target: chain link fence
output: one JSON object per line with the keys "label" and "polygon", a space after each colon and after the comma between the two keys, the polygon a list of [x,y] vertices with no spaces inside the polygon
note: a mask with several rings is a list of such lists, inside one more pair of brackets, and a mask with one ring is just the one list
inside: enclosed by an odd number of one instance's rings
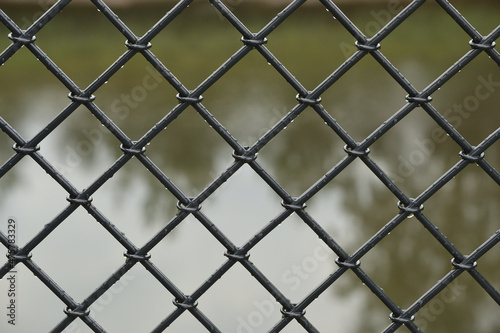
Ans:
{"label": "chain link fence", "polygon": [[[142,36],[137,36],[103,0],[89,0],[116,28],[125,38],[126,51],[85,89],[80,87],[36,44],[36,36],[51,20],[61,13],[72,0],[59,0],[25,30],[0,9],[0,21],[9,31],[10,44],[0,55],[0,65],[9,65],[9,61],[24,46],[68,89],[69,104],[38,133],[33,138],[25,138],[7,121],[0,117],[0,127],[13,142],[13,154],[0,168],[0,177],[6,176],[23,158],[31,158],[67,192],[67,207],[22,247],[12,243],[8,234],[0,233],[0,240],[7,253],[7,259],[0,268],[0,276],[4,278],[15,265],[24,265],[53,293],[65,304],[64,318],[51,332],[63,332],[73,321],[81,321],[96,333],[106,331],[92,315],[91,305],[118,282],[125,280],[132,267],[140,264],[171,294],[176,310],[166,315],[152,332],[164,332],[183,312],[188,312],[210,332],[222,332],[198,304],[199,299],[235,265],[241,265],[281,306],[281,318],[270,331],[279,333],[295,320],[306,332],[320,332],[308,318],[307,308],[349,270],[385,305],[390,323],[382,332],[394,332],[403,326],[412,332],[422,332],[414,316],[462,274],[469,274],[492,300],[500,305],[500,293],[482,274],[478,260],[500,241],[500,229],[469,254],[461,253],[423,212],[424,206],[428,200],[470,164],[477,164],[495,184],[500,184],[500,174],[487,160],[488,149],[500,138],[500,129],[495,130],[476,146],[471,145],[433,104],[432,95],[480,54],[486,53],[490,61],[500,66],[500,56],[495,43],[500,34],[500,25],[484,37],[447,0],[434,0],[460,27],[470,38],[470,50],[426,87],[420,91],[392,64],[380,49],[385,38],[424,4],[425,0],[413,0],[371,37],[367,37],[332,0],[317,0],[355,39],[355,52],[313,90],[308,90],[280,61],[267,47],[268,35],[300,7],[305,5],[306,0],[294,0],[257,32],[252,32],[222,0],[210,0],[211,5],[231,24],[241,37],[242,46],[193,90],[189,90],[150,49],[160,31],[169,30],[169,24],[194,1],[181,0]],[[251,146],[242,146],[203,103],[202,95],[251,52],[260,54],[296,93],[297,104]],[[87,211],[124,249],[125,263],[81,302],[65,292],[37,262],[36,251],[39,244],[67,220],[78,209]],[[335,180],[340,173],[355,160],[360,160],[393,195],[397,214],[353,253],[348,253],[330,233],[307,212],[306,203],[315,196],[320,196],[324,187]],[[407,308],[401,308],[363,269],[363,258],[395,229],[406,221],[412,215],[450,255],[451,270]],[[447,135],[461,147],[460,160],[415,198],[410,198],[370,156],[372,145],[403,119],[418,109],[424,110]],[[188,108],[193,108],[230,147],[234,162],[195,197],[188,196],[148,157],[147,146],[163,131],[168,131],[173,121]],[[292,197],[259,162],[258,152],[306,110],[313,110],[344,143],[345,157],[298,197]],[[335,270],[300,301],[294,303],[250,259],[251,250],[292,214],[296,214],[329,248],[337,256]],[[152,238],[143,247],[138,247],[110,220],[98,208],[100,203],[92,200],[92,196],[134,157],[177,199],[177,214]],[[362,141],[358,143],[323,106],[321,96],[365,57],[372,57],[407,94],[405,104]],[[177,93],[178,104],[138,140],[133,142],[96,102],[99,95],[99,89],[134,57],[143,57]],[[82,105],[120,142],[121,156],[93,182],[80,192],[44,155],[44,139]],[[282,211],[244,244],[238,247],[204,212],[201,204],[209,198],[244,165],[248,165],[281,199]],[[149,252],[189,216],[194,216],[226,250],[224,263],[191,294],[187,294],[171,281],[168,272],[161,271]]]}

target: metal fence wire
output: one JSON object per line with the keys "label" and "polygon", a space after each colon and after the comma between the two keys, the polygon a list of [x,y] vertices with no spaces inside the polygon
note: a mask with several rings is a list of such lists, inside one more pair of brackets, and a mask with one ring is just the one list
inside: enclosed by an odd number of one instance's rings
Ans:
{"label": "metal fence wire", "polygon": [[[294,0],[255,34],[220,0],[208,0],[215,8],[241,35],[242,47],[193,90],[188,90],[150,50],[153,38],[168,26],[193,0],[180,1],[142,36],[137,36],[103,0],[89,0],[126,38],[125,52],[85,89],[79,88],[35,42],[37,33],[41,30],[69,4],[72,0],[59,0],[26,30],[21,29],[4,11],[0,10],[0,21],[8,30],[11,43],[0,55],[0,65],[6,64],[22,47],[26,47],[69,91],[69,104],[33,138],[23,138],[11,124],[0,117],[0,127],[14,143],[13,154],[0,168],[0,177],[4,176],[24,158],[31,158],[68,193],[66,208],[22,247],[9,243],[7,235],[0,232],[0,241],[6,249],[8,259],[0,269],[0,277],[4,277],[14,265],[24,265],[52,292],[66,305],[64,318],[51,332],[61,332],[76,320],[81,320],[94,332],[106,332],[93,317],[89,307],[137,264],[141,265],[171,293],[176,309],[157,324],[154,332],[163,332],[186,310],[210,332],[221,332],[198,304],[199,298],[235,265],[242,265],[282,307],[282,316],[270,332],[279,332],[294,320],[308,332],[319,332],[306,313],[308,306],[349,270],[386,306],[391,321],[383,332],[393,332],[403,325],[412,332],[422,332],[413,317],[462,273],[469,274],[496,303],[500,305],[500,293],[481,273],[477,261],[500,241],[500,229],[468,255],[461,253],[423,212],[424,203],[470,164],[477,164],[495,183],[500,184],[500,175],[485,158],[486,150],[500,138],[500,128],[493,132],[476,146],[472,146],[432,104],[432,94],[484,51],[494,63],[500,66],[500,55],[494,42],[500,36],[500,25],[484,37],[447,0],[434,0],[460,27],[470,38],[470,50],[422,91],[418,91],[383,54],[379,46],[395,28],[418,10],[425,0],[413,0],[370,39],[340,9],[333,0],[318,0],[354,38],[357,51],[313,90],[308,91],[266,46],[268,35],[307,1]],[[250,52],[258,52],[296,92],[297,104],[250,147],[243,147],[203,104],[203,94]],[[125,262],[80,303],[69,295],[38,265],[32,252],[77,209],[84,209],[124,247]],[[357,158],[394,194],[396,215],[352,254],[347,253],[339,244],[305,209],[307,201],[318,193]],[[452,266],[447,274],[404,310],[362,269],[363,257],[412,214],[449,254]],[[370,156],[370,147],[401,120],[420,107],[462,148],[459,161],[428,188],[415,198],[408,197]],[[191,106],[233,150],[234,162],[195,197],[187,197],[147,155],[146,146],[163,130],[167,130],[173,120]],[[290,123],[308,108],[313,109],[344,143],[345,157],[299,197],[291,197],[259,163],[257,153]],[[336,269],[310,293],[297,303],[292,303],[286,295],[269,280],[249,258],[252,249],[294,212],[336,255]],[[99,202],[93,202],[91,196],[132,158],[136,158],[167,189],[178,199],[178,213],[151,239],[142,247],[137,247],[105,216],[97,209]],[[361,142],[356,142],[322,106],[320,97],[365,56],[372,57],[407,93],[405,104]],[[101,87],[123,66],[135,56],[144,57],[177,92],[178,104],[137,141],[132,141],[95,102]],[[121,143],[120,148],[123,153],[112,166],[81,192],[44,157],[44,139],[82,105],[106,127]],[[246,163],[282,200],[282,212],[270,221],[241,247],[237,247],[204,213],[201,204]],[[185,294],[156,265],[149,252],[189,215],[194,216],[226,250],[224,263],[190,295]]]}

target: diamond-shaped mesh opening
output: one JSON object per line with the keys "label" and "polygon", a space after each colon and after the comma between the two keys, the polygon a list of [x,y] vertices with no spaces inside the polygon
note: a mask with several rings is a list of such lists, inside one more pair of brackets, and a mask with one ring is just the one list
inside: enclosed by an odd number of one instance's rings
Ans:
{"label": "diamond-shaped mesh opening", "polygon": [[427,115],[423,109],[417,108],[399,122],[370,147],[371,151],[369,155],[391,179],[400,188],[408,195],[415,197],[423,191],[458,161],[459,145],[448,137],[446,132]]}
{"label": "diamond-shaped mesh opening", "polygon": [[[235,52],[243,45],[240,40],[241,36],[226,20],[220,20],[213,7],[207,2],[198,0],[193,2],[160,33],[152,42],[159,58],[183,83],[188,89],[194,89],[209,75],[220,66]],[[203,55],[204,60],[200,61],[199,55]]]}
{"label": "diamond-shaped mesh opening", "polygon": [[0,116],[6,121],[26,140],[30,139],[41,130],[62,110],[68,105],[70,101],[67,96],[69,91],[46,69],[26,47],[23,47],[14,54],[4,65],[0,67],[0,75],[10,78],[7,80],[1,80],[0,85],[2,92],[0,96],[3,106],[0,112]]}
{"label": "diamond-shaped mesh opening", "polygon": [[96,103],[103,112],[128,136],[133,140],[137,140],[141,137],[175,107],[179,103],[175,97],[177,93],[173,87],[169,84],[157,69],[156,69],[140,55],[136,55],[130,60],[96,92]]}
{"label": "diamond-shaped mesh opening", "polygon": [[269,36],[269,41],[266,45],[269,49],[296,78],[307,88],[312,89],[325,79],[328,73],[332,72],[346,60],[345,51],[342,46],[348,42],[354,49],[353,38],[333,17],[324,7],[303,5],[298,9]]}
{"label": "diamond-shaped mesh opening", "polygon": [[310,229],[299,217],[294,214],[287,219],[252,250],[251,255],[252,260],[267,277],[288,297],[294,302],[301,300],[326,278],[335,268],[334,261],[336,257],[331,249],[313,233]]}
{"label": "diamond-shaped mesh opening", "polygon": [[352,137],[354,140],[361,141],[376,129],[386,120],[404,105],[406,93],[372,57],[367,55],[332,85],[333,86],[322,95],[323,100],[322,103],[326,109]]}
{"label": "diamond-shaped mesh opening", "polygon": [[[351,184],[345,184],[345,186],[336,186],[335,182],[327,186],[322,190],[321,195],[317,195],[307,202],[307,211],[323,229],[347,251],[354,251],[362,235],[359,226],[361,222],[361,218],[358,214],[354,214],[344,205],[350,201],[350,195],[344,190],[351,187]],[[371,194],[370,188],[365,188],[360,192],[356,192],[353,196],[364,193]]]}
{"label": "diamond-shaped mesh opening", "polygon": [[367,168],[361,161],[354,161],[335,178],[317,195],[311,201],[308,210],[313,218],[317,221],[346,252],[352,253],[356,250],[376,232],[391,220],[398,213],[397,201],[394,197]]}
{"label": "diamond-shaped mesh opening", "polygon": [[176,204],[176,198],[150,173],[147,170],[141,163],[134,158],[119,170],[114,177],[106,182],[96,193],[92,195],[99,209],[109,221],[117,226],[120,230],[127,237],[137,245],[142,245],[148,241],[173,218],[177,211]]}
{"label": "diamond-shaped mesh opening", "polygon": [[[164,272],[168,272],[169,279],[185,293],[190,294],[204,282],[206,276],[210,275],[223,263],[225,258],[223,255],[226,249],[211,236],[208,230],[195,218],[191,216],[184,220],[159,243],[151,252],[153,262]],[[203,247],[203,251],[199,251],[199,247]],[[197,235],[194,239],[192,235]]]}
{"label": "diamond-shaped mesh opening", "polygon": [[203,188],[212,182],[222,169],[227,167],[231,160],[231,152],[230,148],[205,120],[193,108],[188,108],[168,127],[155,137],[147,147],[147,154],[157,166],[183,190],[187,195],[194,196],[199,194]]}
{"label": "diamond-shaped mesh opening", "polygon": [[282,118],[286,115],[296,102],[295,98],[296,92],[293,88],[285,84],[286,82],[256,50],[252,50],[203,94],[203,103],[207,108],[244,147],[252,145]]}
{"label": "diamond-shaped mesh opening", "polygon": [[[281,199],[249,167],[245,166],[239,170],[211,197],[203,203],[203,211],[221,231],[225,234],[237,245],[242,245],[280,213],[284,210],[280,204]],[[251,193],[260,193],[259,197],[255,198],[250,196]],[[243,193],[236,190],[240,188],[247,188]],[[223,207],[231,207],[231,211],[225,211]]]}
{"label": "diamond-shaped mesh opening", "polygon": [[[275,138],[262,149],[259,155],[259,160],[272,174],[281,185],[295,195],[300,194],[312,185],[339,161],[345,154],[342,148],[343,143],[338,137],[318,116],[311,108],[307,108]],[[316,150],[310,150],[313,146],[319,148]],[[307,133],[315,133],[311,136]],[[305,167],[308,171],[303,171]]]}
{"label": "diamond-shaped mesh opening", "polygon": [[[103,15],[90,6],[81,6],[73,2],[65,7],[64,14],[55,16],[36,36],[36,42],[60,69],[82,88],[86,87],[116,59],[127,50],[124,44],[125,38]],[[90,32],[94,36],[90,39],[81,37]],[[85,63],[85,72],[80,69],[81,63]]]}
{"label": "diamond-shaped mesh opening", "polygon": [[[75,211],[42,242],[33,252],[37,259],[37,264],[55,280],[59,286],[68,292],[77,301],[82,300],[106,279],[125,259],[119,243],[111,237],[109,233],[85,211],[80,208]],[[58,270],[60,262],[75,262],[79,263],[69,270]],[[71,251],[70,248],[78,248],[82,251]],[[81,284],[80,279],[84,279],[87,283]],[[67,235],[74,235],[72,238]]]}
{"label": "diamond-shaped mesh opening", "polygon": [[112,149],[112,147],[119,147],[120,143],[107,129],[90,114],[87,108],[80,106],[62,123],[41,142],[41,147],[45,148],[44,155],[54,168],[70,181],[78,188],[83,189],[102,174],[120,155],[118,148]]}
{"label": "diamond-shaped mesh opening", "polygon": [[414,218],[404,220],[393,232],[388,235],[371,251],[361,259],[361,264],[366,273],[402,308],[407,308],[450,270],[450,256],[419,222]]}

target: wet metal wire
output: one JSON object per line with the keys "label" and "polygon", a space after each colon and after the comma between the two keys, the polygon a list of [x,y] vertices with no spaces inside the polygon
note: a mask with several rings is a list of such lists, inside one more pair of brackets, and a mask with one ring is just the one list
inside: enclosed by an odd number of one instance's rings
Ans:
{"label": "wet metal wire", "polygon": [[[66,305],[65,317],[51,332],[61,332],[75,320],[82,320],[94,332],[106,332],[92,316],[89,307],[136,264],[140,264],[172,294],[176,309],[157,324],[154,332],[164,332],[183,312],[188,311],[210,332],[221,332],[197,304],[201,296],[234,265],[241,264],[282,306],[282,317],[270,331],[279,332],[295,319],[307,332],[319,332],[306,315],[307,307],[349,269],[384,303],[392,323],[383,332],[393,332],[403,325],[413,332],[421,332],[414,320],[415,314],[464,272],[469,273],[499,306],[500,294],[477,269],[477,260],[500,241],[500,230],[469,255],[462,254],[422,212],[424,203],[470,163],[475,163],[499,185],[500,175],[485,159],[485,151],[500,138],[500,128],[492,133],[477,146],[472,146],[432,105],[431,95],[483,51],[500,67],[500,54],[495,48],[495,42],[500,34],[500,25],[484,37],[447,0],[434,0],[470,37],[470,50],[422,91],[417,90],[391,63],[380,50],[381,42],[401,23],[419,9],[425,0],[413,0],[370,39],[342,12],[333,0],[318,0],[356,40],[357,51],[313,90],[307,90],[270,51],[266,46],[268,35],[307,0],[294,0],[258,32],[252,33],[221,0],[208,0],[241,35],[242,47],[192,91],[188,90],[150,50],[154,37],[168,26],[193,0],[180,1],[140,38],[110,9],[104,0],[89,0],[126,38],[126,51],[85,89],[79,88],[35,42],[37,33],[69,4],[72,0],[59,0],[27,29],[23,30],[0,9],[0,22],[11,31],[8,36],[12,43],[0,54],[0,65],[5,64],[20,48],[25,47],[69,90],[70,103],[41,131],[30,139],[23,138],[8,122],[0,117],[0,127],[14,142],[14,153],[0,168],[1,178],[23,158],[30,157],[55,180],[67,193],[68,206],[23,247],[9,243],[6,235],[0,232],[0,241],[6,249],[8,259],[0,269],[0,277],[5,276],[11,268],[11,263],[24,265]],[[259,52],[297,93],[297,104],[251,147],[243,147],[209,111],[202,103],[202,94],[250,52]],[[126,260],[124,264],[79,304],[68,294],[36,263],[36,256],[30,255],[42,241],[80,207],[86,210],[124,247]],[[355,252],[350,255],[304,210],[306,203],[356,159],[360,159],[395,196],[399,213]],[[412,213],[449,253],[453,268],[438,282],[405,309],[400,308],[363,270],[360,263],[365,255]],[[369,156],[370,146],[417,107],[422,107],[448,135],[461,147],[460,160],[428,188],[415,198],[409,198],[381,168]],[[151,141],[188,107],[194,108],[233,150],[234,163],[195,198],[187,197],[145,153],[147,144]],[[336,262],[339,267],[299,303],[293,303],[249,260],[250,250],[294,212],[338,255]],[[291,197],[258,162],[257,155],[260,150],[307,108],[312,108],[344,142],[345,157],[299,197]],[[142,247],[137,247],[105,216],[97,209],[91,196],[134,156],[178,199],[178,214],[159,232]],[[322,94],[333,85],[365,56],[372,56],[407,93],[405,105],[361,142],[356,142],[324,108],[320,103]],[[94,102],[95,94],[112,76],[134,56],[143,56],[177,92],[178,104],[137,141],[132,141]],[[82,104],[121,142],[120,150],[124,153],[97,180],[80,192],[43,156],[43,140],[73,113]],[[204,213],[200,205],[246,163],[282,198],[283,211],[270,221],[243,246],[237,247]],[[193,215],[227,250],[224,254],[227,260],[190,295],[185,294],[155,264],[148,253],[189,215]]]}

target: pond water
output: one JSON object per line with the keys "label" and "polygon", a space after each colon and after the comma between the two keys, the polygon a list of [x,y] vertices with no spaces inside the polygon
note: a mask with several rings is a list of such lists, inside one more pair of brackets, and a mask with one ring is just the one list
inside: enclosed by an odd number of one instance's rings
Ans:
{"label": "pond water", "polygon": [[[251,146],[296,105],[296,92],[255,49],[203,94],[203,104],[242,146]],[[32,260],[77,302],[82,301],[125,262],[123,247],[81,206],[33,250]],[[398,200],[358,158],[307,202],[307,212],[351,255],[373,235],[399,213]],[[451,256],[414,216],[401,224],[361,259],[361,268],[402,308],[407,308],[451,270]],[[417,108],[371,146],[369,155],[408,197],[417,197],[460,160],[460,148],[422,108]],[[197,0],[152,41],[151,51],[189,89],[194,89],[242,46],[241,36],[212,6]],[[191,106],[148,144],[146,154],[186,196],[195,197],[234,162],[231,148]],[[323,7],[311,6],[301,8],[268,36],[267,47],[308,90],[313,90],[354,52],[353,38]],[[125,51],[123,35],[96,10],[71,4],[38,33],[36,43],[83,90]],[[439,7],[428,2],[383,41],[381,51],[420,92],[469,50],[469,36]],[[299,197],[345,157],[344,143],[311,108],[307,109],[258,152],[257,162],[293,197]],[[250,259],[293,304],[299,302],[338,268],[333,251],[294,213],[250,250]],[[464,255],[471,253],[499,229],[499,185],[473,163],[424,203],[424,213]],[[134,157],[93,195],[93,205],[137,246],[144,245],[177,215],[176,198]],[[356,141],[361,142],[406,103],[406,93],[369,54],[322,95],[322,105]],[[35,136],[69,104],[67,89],[24,47],[0,68],[0,116],[26,140]],[[175,91],[139,53],[95,93],[95,102],[130,139],[138,140],[178,104]],[[119,141],[82,105],[40,143],[40,153],[78,190],[86,189],[122,155]],[[475,147],[500,125],[500,74],[497,65],[483,52],[432,96],[432,105]],[[33,159],[26,157],[0,178],[0,230],[6,233],[9,217],[17,221],[19,246],[23,246],[68,206],[67,193]],[[238,247],[243,245],[283,211],[280,197],[246,164],[202,204],[202,212]],[[242,265],[236,264],[198,300],[198,308],[224,332],[267,332],[281,319],[280,306]],[[91,314],[107,332],[149,332],[177,308],[172,303],[173,296],[138,263],[91,307]],[[227,260],[224,247],[191,214],[151,251],[151,260],[183,293],[190,295]],[[390,324],[389,309],[349,270],[307,308],[306,318],[321,332],[379,332]],[[499,332],[499,307],[468,273],[464,273],[418,313],[415,320],[423,332]],[[23,265],[18,265],[18,322],[14,328],[1,313],[0,332],[46,332],[63,320],[65,305]],[[371,36],[408,2],[397,1],[390,5],[340,6],[362,31]],[[499,3],[482,1],[471,6],[458,2],[457,7],[484,36],[498,26]],[[171,8],[172,4],[147,9],[115,8],[119,16],[140,36]],[[228,1],[228,5],[253,32],[260,30],[280,9]],[[500,284],[498,264],[499,245],[480,258],[477,268],[498,291]],[[41,8],[1,6],[21,28],[32,20]],[[202,332],[206,331],[187,311],[166,331],[179,332]],[[0,166],[12,158],[13,139],[0,132]],[[484,154],[494,169],[500,166],[499,146],[495,142]],[[4,313],[8,300],[6,279],[0,281],[0,300]],[[10,45],[7,28],[0,25],[0,51]],[[91,332],[78,318],[65,332]],[[301,326],[293,321],[282,332],[304,332]]]}

